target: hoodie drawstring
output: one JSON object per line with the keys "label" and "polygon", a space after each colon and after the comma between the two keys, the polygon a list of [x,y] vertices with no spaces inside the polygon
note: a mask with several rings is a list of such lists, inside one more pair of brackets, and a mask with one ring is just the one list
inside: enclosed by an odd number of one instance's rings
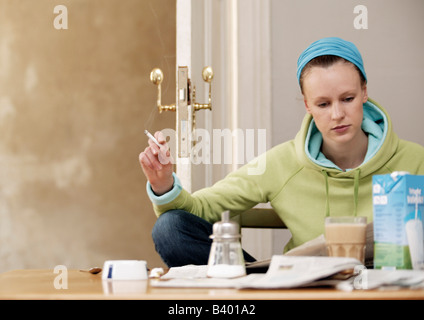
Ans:
{"label": "hoodie drawstring", "polygon": [[360,169],[356,169],[358,170],[355,170],[354,183],[354,214],[355,218],[357,216],[358,198],[359,183]]}
{"label": "hoodie drawstring", "polygon": [[329,194],[328,177],[328,172],[323,169],[321,172],[323,175],[325,179],[326,198],[326,208],[325,206],[326,217],[328,217],[330,216],[329,201]]}
{"label": "hoodie drawstring", "polygon": [[[360,169],[359,168],[355,170],[354,181],[354,211],[353,213],[355,217],[357,216],[358,202],[359,182],[360,173]],[[326,198],[326,202],[325,209],[326,217],[330,217],[330,212],[329,193],[328,174],[326,170],[322,169],[321,172],[323,174],[325,181]]]}

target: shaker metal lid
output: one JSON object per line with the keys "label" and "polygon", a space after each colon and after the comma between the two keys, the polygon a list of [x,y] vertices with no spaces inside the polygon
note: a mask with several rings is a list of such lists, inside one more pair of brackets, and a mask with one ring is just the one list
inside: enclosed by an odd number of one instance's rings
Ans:
{"label": "shaker metal lid", "polygon": [[235,222],[230,220],[230,211],[226,211],[222,213],[222,220],[215,223],[214,222],[213,229],[213,234],[209,237],[213,239],[215,238],[220,239],[227,239],[240,238],[241,236],[239,230],[239,225]]}

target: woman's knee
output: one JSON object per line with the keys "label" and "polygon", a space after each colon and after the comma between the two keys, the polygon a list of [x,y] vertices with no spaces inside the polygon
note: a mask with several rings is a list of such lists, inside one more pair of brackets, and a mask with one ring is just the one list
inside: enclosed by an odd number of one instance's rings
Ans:
{"label": "woman's knee", "polygon": [[172,233],[179,229],[180,229],[181,225],[185,225],[184,221],[186,220],[185,216],[191,214],[187,212],[182,210],[170,210],[160,215],[157,220],[152,230],[152,236],[154,240],[156,239],[163,238],[163,236],[168,236]]}
{"label": "woman's knee", "polygon": [[[188,212],[180,210],[172,210],[162,214],[157,220],[152,231],[152,236],[155,246],[156,251],[158,252],[162,259],[169,267],[190,264],[206,263],[208,258],[210,242],[209,236],[212,228],[208,222]],[[201,251],[200,255],[197,251]],[[197,258],[201,255],[201,259]]]}

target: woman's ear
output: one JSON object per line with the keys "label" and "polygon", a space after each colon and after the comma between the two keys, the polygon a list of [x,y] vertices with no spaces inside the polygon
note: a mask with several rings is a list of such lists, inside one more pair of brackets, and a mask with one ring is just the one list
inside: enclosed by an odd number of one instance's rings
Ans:
{"label": "woman's ear", "polygon": [[363,87],[362,92],[363,90],[363,103],[367,102],[368,98],[367,87],[366,83]]}
{"label": "woman's ear", "polygon": [[304,103],[307,113],[311,114],[311,111],[309,106],[308,105],[306,98],[304,96]]}

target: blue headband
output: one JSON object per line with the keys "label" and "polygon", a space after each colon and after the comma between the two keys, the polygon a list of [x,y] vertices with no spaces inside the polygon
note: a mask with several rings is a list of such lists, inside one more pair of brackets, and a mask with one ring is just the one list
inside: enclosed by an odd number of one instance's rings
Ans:
{"label": "blue headband", "polygon": [[297,64],[297,79],[300,84],[300,76],[303,69],[308,62],[317,57],[325,55],[333,55],[341,57],[357,66],[361,72],[367,82],[366,72],[365,72],[361,55],[356,46],[351,42],[335,37],[327,37],[314,42],[300,55]]}

